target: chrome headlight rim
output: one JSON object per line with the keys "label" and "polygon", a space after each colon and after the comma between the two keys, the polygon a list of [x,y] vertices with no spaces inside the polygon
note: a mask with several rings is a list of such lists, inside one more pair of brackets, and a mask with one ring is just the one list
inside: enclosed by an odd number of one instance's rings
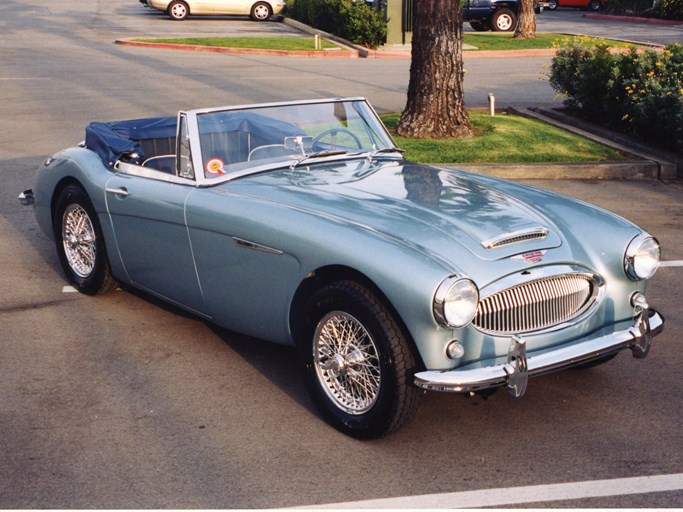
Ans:
{"label": "chrome headlight rim", "polygon": [[[479,290],[474,281],[465,276],[459,274],[455,274],[445,279],[438,287],[433,300],[433,313],[436,320],[440,325],[450,328],[461,328],[470,324],[476,315],[479,302]],[[453,307],[455,302],[459,302],[458,307],[461,310],[455,316]]]}
{"label": "chrome headlight rim", "polygon": [[659,265],[661,254],[661,248],[657,239],[646,233],[641,233],[630,242],[625,252],[624,259],[624,269],[628,278],[634,281],[650,279],[656,271]]}

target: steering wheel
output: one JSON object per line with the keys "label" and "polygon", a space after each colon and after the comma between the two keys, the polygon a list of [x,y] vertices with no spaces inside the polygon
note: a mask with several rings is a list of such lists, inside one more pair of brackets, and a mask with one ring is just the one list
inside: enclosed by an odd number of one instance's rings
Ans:
{"label": "steering wheel", "polygon": [[[362,149],[362,144],[358,137],[352,132],[345,128],[340,127],[328,129],[322,132],[313,139],[312,143],[312,147],[316,147],[316,146],[323,137],[329,135],[334,137],[339,133],[344,133],[348,135],[352,138],[358,149]],[[331,143],[335,145],[337,144]]]}

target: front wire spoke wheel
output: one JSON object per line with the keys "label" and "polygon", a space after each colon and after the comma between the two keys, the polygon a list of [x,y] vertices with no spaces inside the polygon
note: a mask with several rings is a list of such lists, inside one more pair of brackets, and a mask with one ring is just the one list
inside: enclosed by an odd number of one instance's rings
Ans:
{"label": "front wire spoke wheel", "polygon": [[304,318],[297,326],[296,337],[306,385],[317,408],[327,422],[341,432],[359,439],[377,438],[397,430],[415,416],[419,405],[420,393],[412,382],[417,363],[410,345],[410,341],[395,314],[385,301],[362,284],[351,280],[341,280],[322,284],[309,298],[304,307]]}
{"label": "front wire spoke wheel", "polygon": [[70,204],[64,212],[62,226],[63,228],[62,237],[65,255],[72,270],[78,277],[85,278],[91,275],[95,267],[96,257],[96,239],[93,225],[86,211],[79,204]]}
{"label": "front wire spoke wheel", "polygon": [[381,385],[381,367],[377,348],[370,334],[356,318],[346,312],[334,311],[324,316],[319,323],[314,336],[315,341],[313,358],[316,372],[320,383],[327,395],[338,408],[351,415],[360,415],[371,409],[377,400]]}

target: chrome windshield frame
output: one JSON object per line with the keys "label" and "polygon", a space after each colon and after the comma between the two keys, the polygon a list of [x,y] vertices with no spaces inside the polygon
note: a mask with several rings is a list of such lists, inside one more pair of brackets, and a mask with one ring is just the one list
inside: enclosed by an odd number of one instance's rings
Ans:
{"label": "chrome windshield frame", "polygon": [[[230,172],[218,177],[206,177],[203,166],[204,158],[201,145],[199,119],[202,115],[225,112],[247,111],[270,108],[289,107],[338,103],[363,103],[366,108],[360,116],[373,128],[381,131],[378,135],[382,137],[390,147],[395,148],[396,158],[402,158],[400,150],[379,117],[376,111],[364,97],[353,97],[343,98],[334,98],[253,104],[196,109],[181,112],[186,117],[196,184],[200,187],[210,187],[255,174],[289,168],[298,159],[284,160],[277,162],[259,164],[255,162],[253,166]],[[317,163],[371,157],[373,150],[362,150],[356,153],[339,155],[314,157],[307,159],[303,166],[311,166]],[[394,153],[390,151],[382,157],[391,158]],[[367,119],[368,114],[372,119]]]}

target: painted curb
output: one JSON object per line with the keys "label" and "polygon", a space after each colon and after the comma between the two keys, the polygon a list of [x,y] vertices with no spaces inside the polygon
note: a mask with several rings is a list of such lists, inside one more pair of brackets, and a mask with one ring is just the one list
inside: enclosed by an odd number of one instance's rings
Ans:
{"label": "painted curb", "polygon": [[236,48],[218,47],[197,45],[147,42],[120,39],[115,41],[115,44],[125,46],[188,51],[233,54],[256,55],[309,58],[313,57],[336,58],[358,58],[358,52],[351,50],[319,50],[303,51],[281,50],[273,50],[253,48]]}
{"label": "painted curb", "polygon": [[582,16],[589,19],[598,19],[614,21],[623,21],[635,23],[645,23],[661,25],[683,25],[683,21],[658,19],[656,18],[648,18],[632,16],[626,16],[608,15],[587,13]]}

